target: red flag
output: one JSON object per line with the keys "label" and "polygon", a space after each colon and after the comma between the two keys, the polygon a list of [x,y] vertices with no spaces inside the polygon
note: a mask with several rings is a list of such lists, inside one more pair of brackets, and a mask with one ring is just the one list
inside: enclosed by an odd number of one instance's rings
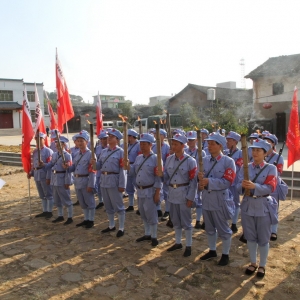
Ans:
{"label": "red flag", "polygon": [[299,126],[298,105],[298,99],[297,95],[298,91],[296,87],[295,86],[294,93],[292,102],[292,106],[290,116],[287,138],[286,144],[288,148],[288,167],[294,163],[296,161],[300,159],[300,139]]}
{"label": "red flag", "polygon": [[[36,83],[35,85],[35,107],[36,105],[35,114],[35,135],[39,129],[39,132],[46,133],[45,127],[44,120],[42,112],[40,108],[40,103],[38,94],[36,86]],[[45,140],[45,144],[48,148],[48,141],[46,137]]]}
{"label": "red flag", "polygon": [[66,82],[64,77],[59,59],[57,53],[56,54],[56,78],[57,100],[57,104],[58,126],[58,130],[63,133],[63,127],[65,123],[74,117],[74,113],[69,94]]}
{"label": "red flag", "polygon": [[102,110],[101,106],[101,102],[99,94],[99,91],[98,93],[98,97],[96,110],[97,128],[97,137],[100,133],[100,132],[103,128]]}
{"label": "red flag", "polygon": [[48,109],[50,120],[50,129],[57,129],[57,123],[52,107],[49,99],[48,96],[47,92],[45,92],[46,97],[47,101]]}
{"label": "red flag", "polygon": [[32,124],[31,117],[30,108],[27,96],[26,86],[24,86],[23,98],[22,113],[22,151],[21,155],[23,167],[25,172],[29,173],[31,169],[31,156],[30,143],[34,136],[34,132]]}

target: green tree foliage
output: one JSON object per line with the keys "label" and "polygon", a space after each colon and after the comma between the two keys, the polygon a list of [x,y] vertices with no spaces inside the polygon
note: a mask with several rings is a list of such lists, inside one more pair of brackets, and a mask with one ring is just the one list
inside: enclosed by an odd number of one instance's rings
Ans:
{"label": "green tree foliage", "polygon": [[199,121],[196,114],[197,110],[192,106],[188,103],[184,103],[180,108],[180,115],[182,116],[183,126],[185,128],[190,128],[187,130],[191,130],[194,126],[195,125],[199,123]]}

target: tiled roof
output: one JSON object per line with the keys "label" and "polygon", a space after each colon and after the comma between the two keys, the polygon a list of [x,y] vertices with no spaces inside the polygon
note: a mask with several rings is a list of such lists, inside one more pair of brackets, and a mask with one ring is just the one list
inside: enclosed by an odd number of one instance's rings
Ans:
{"label": "tiled roof", "polygon": [[18,104],[20,103],[9,101],[0,101],[0,110],[9,110],[18,109],[22,109],[22,105]]}
{"label": "tiled roof", "polygon": [[293,55],[274,57],[269,58],[268,60],[244,77],[246,78],[250,78],[252,79],[262,77],[270,76],[285,75],[292,76],[300,73],[300,54],[295,54]]}

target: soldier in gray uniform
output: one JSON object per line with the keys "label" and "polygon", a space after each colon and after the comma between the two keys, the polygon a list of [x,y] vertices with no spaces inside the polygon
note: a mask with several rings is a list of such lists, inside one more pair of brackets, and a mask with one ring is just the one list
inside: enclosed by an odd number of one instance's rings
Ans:
{"label": "soldier in gray uniform", "polygon": [[181,239],[182,237],[182,230],[185,229],[186,243],[186,248],[183,256],[187,257],[191,255],[192,237],[192,218],[191,209],[194,203],[197,187],[197,164],[194,158],[193,158],[184,152],[184,146],[188,139],[184,136],[179,134],[175,134],[172,139],[172,152],[174,153],[167,158],[164,170],[164,181],[169,187],[168,200],[170,203],[170,215],[175,231],[175,244],[166,250],[170,252],[176,250],[182,249]]}
{"label": "soldier in gray uniform", "polygon": [[53,204],[52,187],[46,183],[46,170],[43,164],[50,162],[53,152],[52,150],[44,145],[45,141],[46,135],[45,133],[40,132],[38,138],[36,135],[35,139],[40,138],[40,159],[38,156],[38,151],[36,148],[33,152],[33,168],[27,176],[30,179],[33,175],[38,192],[39,196],[42,202],[43,213],[37,215],[34,217],[44,217],[48,219],[54,215],[52,214]]}
{"label": "soldier in gray uniform", "polygon": [[[53,192],[54,203],[57,207],[58,211],[58,217],[51,222],[56,223],[64,221],[63,212],[63,206],[67,206],[68,217],[67,221],[63,223],[66,225],[73,223],[73,207],[70,194],[70,186],[72,183],[72,174],[66,171],[63,166],[62,154],[59,150],[53,153],[51,161],[47,164],[45,166],[47,170],[47,180],[50,180],[50,185],[52,186]],[[61,135],[59,138],[63,152],[65,162],[70,166],[72,165],[72,159],[71,155],[64,149],[65,145],[69,140]],[[56,144],[58,143],[58,140],[55,140]],[[60,148],[57,146],[58,150]]]}
{"label": "soldier in gray uniform", "polygon": [[235,164],[233,159],[227,156],[223,155],[222,150],[226,143],[226,139],[218,133],[214,132],[207,137],[209,155],[203,158],[203,163],[204,173],[198,173],[199,185],[199,189],[202,190],[202,202],[203,214],[205,221],[205,230],[207,235],[209,247],[209,252],[199,258],[202,260],[208,260],[217,256],[216,249],[217,235],[222,239],[222,256],[217,265],[226,266],[229,262],[229,254],[231,243],[232,230],[229,228],[228,221],[234,215],[235,207],[232,195],[229,188],[234,181],[236,173]]}
{"label": "soldier in gray uniform", "polygon": [[157,205],[160,200],[160,193],[162,186],[162,179],[154,174],[157,167],[157,156],[151,150],[152,145],[155,141],[153,135],[145,133],[140,135],[140,145],[142,154],[138,155],[134,163],[130,167],[130,175],[133,179],[137,187],[138,205],[139,211],[144,224],[145,235],[135,240],[138,242],[150,240],[153,247],[158,246],[157,233],[158,216],[157,213]]}
{"label": "soldier in gray uniform", "polygon": [[89,135],[86,131],[82,131],[76,135],[77,145],[80,150],[76,156],[73,162],[72,166],[69,167],[68,164],[65,164],[65,168],[70,172],[74,172],[74,183],[75,187],[76,195],[84,214],[84,221],[75,225],[78,227],[83,226],[86,228],[90,228],[94,226],[95,208],[95,200],[94,196],[96,179],[95,172],[90,162],[92,158],[91,150],[87,149],[87,144],[89,140]]}
{"label": "soldier in gray uniform", "polygon": [[119,229],[116,236],[120,237],[124,235],[125,212],[125,208],[122,194],[125,190],[126,182],[125,170],[123,168],[123,156],[124,150],[118,146],[118,141],[120,141],[123,136],[121,132],[116,129],[113,129],[108,132],[108,147],[101,152],[100,159],[96,165],[97,170],[101,170],[100,185],[103,198],[104,204],[109,221],[109,225],[106,229],[102,230],[102,233],[107,233],[116,230],[115,226],[114,215],[116,212],[118,215],[119,225]]}
{"label": "soldier in gray uniform", "polygon": [[[244,172],[239,172],[239,178],[237,187],[241,194],[242,194],[244,188],[250,190],[250,196],[244,196],[241,206],[241,216],[244,235],[247,240],[247,245],[249,252],[251,264],[249,266],[244,272],[248,275],[253,275],[257,269],[257,277],[263,278],[265,274],[265,270],[269,249],[269,242],[271,234],[271,226],[278,223],[277,207],[278,208],[276,199],[269,195],[275,191],[277,183],[277,169],[273,164],[269,164],[264,161],[264,158],[267,152],[271,149],[271,145],[266,141],[258,139],[253,142],[252,149],[253,162],[249,163],[248,168],[249,180],[244,180]],[[257,264],[257,251],[259,248],[260,260],[259,267]]]}

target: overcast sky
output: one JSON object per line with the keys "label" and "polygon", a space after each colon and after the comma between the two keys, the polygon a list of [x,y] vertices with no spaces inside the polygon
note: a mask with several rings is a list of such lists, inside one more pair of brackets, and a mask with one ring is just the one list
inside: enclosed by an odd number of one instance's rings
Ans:
{"label": "overcast sky", "polygon": [[[28,82],[43,82],[45,90],[50,92],[55,90],[55,52],[56,46],[70,94],[82,95],[85,101],[92,101],[92,96],[98,93],[103,94],[123,95],[135,103],[149,104],[149,97],[179,93],[189,83],[214,86],[219,82],[236,81],[239,88],[241,84],[241,74],[240,59],[245,59],[245,75],[250,72],[271,57],[300,53],[299,44],[299,17],[300,1],[253,0],[249,1],[211,0],[117,0],[0,0],[0,35],[1,39],[0,56],[0,78],[23,79]],[[252,80],[246,80],[246,88],[252,88]]]}

